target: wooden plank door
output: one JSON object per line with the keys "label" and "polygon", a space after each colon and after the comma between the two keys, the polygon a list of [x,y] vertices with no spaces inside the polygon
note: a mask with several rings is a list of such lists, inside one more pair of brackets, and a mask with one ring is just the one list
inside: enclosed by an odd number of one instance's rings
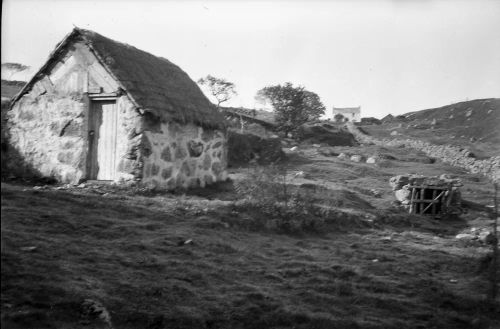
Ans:
{"label": "wooden plank door", "polygon": [[106,180],[115,180],[116,176],[116,159],[117,129],[118,113],[115,101],[92,101],[91,105],[89,121],[89,150],[88,165],[89,179]]}

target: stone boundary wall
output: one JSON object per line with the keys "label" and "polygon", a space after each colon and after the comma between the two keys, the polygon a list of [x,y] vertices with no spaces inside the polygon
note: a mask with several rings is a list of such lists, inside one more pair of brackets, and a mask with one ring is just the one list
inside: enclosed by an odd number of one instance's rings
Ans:
{"label": "stone boundary wall", "polygon": [[379,140],[363,133],[355,126],[351,123],[346,124],[348,129],[355,137],[359,141],[363,143],[371,143],[382,146],[399,147],[403,146],[413,148],[423,152],[429,156],[440,160],[451,165],[463,168],[473,173],[482,174],[495,181],[500,181],[500,156],[497,156],[482,160],[476,159],[470,150],[457,146],[445,144],[446,145],[436,145],[423,141],[412,139],[387,139]]}

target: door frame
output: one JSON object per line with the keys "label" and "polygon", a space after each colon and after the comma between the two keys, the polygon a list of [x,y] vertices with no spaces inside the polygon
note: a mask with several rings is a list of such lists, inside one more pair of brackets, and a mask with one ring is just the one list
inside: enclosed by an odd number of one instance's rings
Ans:
{"label": "door frame", "polygon": [[92,149],[99,146],[95,145],[94,147],[95,141],[93,135],[91,135],[92,121],[93,118],[94,104],[103,101],[110,101],[115,103],[115,106],[117,106],[117,97],[116,93],[112,93],[108,94],[100,93],[102,94],[88,94],[88,114],[86,134],[87,134],[87,145],[86,168],[86,176],[85,174],[87,180],[97,180],[98,172],[94,173],[92,171],[92,162],[97,160],[97,149],[95,155],[95,160]]}

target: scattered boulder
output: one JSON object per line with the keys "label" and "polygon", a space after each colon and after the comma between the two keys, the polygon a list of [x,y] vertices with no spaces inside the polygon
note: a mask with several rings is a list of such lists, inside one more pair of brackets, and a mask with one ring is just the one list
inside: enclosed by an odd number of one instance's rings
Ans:
{"label": "scattered boulder", "polygon": [[468,241],[476,241],[483,244],[492,244],[496,242],[496,238],[493,232],[486,228],[477,228],[473,227],[467,232],[463,232],[456,235],[455,238],[459,240]]}
{"label": "scattered boulder", "polygon": [[28,246],[26,247],[21,247],[20,250],[23,251],[28,252],[32,252],[36,250],[38,248],[35,246]]}
{"label": "scattered boulder", "polygon": [[285,158],[285,155],[281,146],[281,142],[279,138],[264,138],[251,134],[241,134],[233,131],[229,131],[228,136],[228,156],[229,166],[235,166],[248,163],[253,160],[260,164],[267,164],[277,162]]}
{"label": "scattered boulder", "polygon": [[103,304],[98,301],[91,299],[85,299],[81,305],[82,309],[82,319],[86,324],[95,323],[96,320],[100,322],[99,327],[103,327],[102,324],[104,324],[104,327],[113,328],[109,311],[103,306]]}
{"label": "scattered boulder", "polygon": [[483,230],[485,231],[481,231],[478,235],[478,240],[483,243],[486,244],[493,244],[495,243],[497,238],[495,237],[494,233],[487,230]]}
{"label": "scattered boulder", "polygon": [[455,236],[456,239],[464,241],[471,241],[477,239],[477,238],[474,234],[466,233],[460,233]]}
{"label": "scattered boulder", "polygon": [[299,139],[303,142],[314,144],[325,144],[331,146],[354,146],[358,145],[358,144],[354,136],[346,129],[342,127],[338,127],[324,122],[315,123],[305,124],[300,127],[297,134],[298,139]]}
{"label": "scattered boulder", "polygon": [[366,159],[361,155],[352,155],[350,158],[351,161],[356,162],[362,162]]}
{"label": "scattered boulder", "polygon": [[394,191],[401,189],[404,186],[408,184],[409,184],[409,175],[399,175],[391,178],[389,183],[392,188],[393,192]]}
{"label": "scattered boulder", "polygon": [[300,171],[296,173],[295,173],[294,177],[297,178],[305,178],[305,174],[304,171]]}
{"label": "scattered boulder", "polygon": [[339,159],[347,159],[350,157],[345,153],[340,153],[338,156]]}
{"label": "scattered boulder", "polygon": [[447,174],[443,174],[439,176],[439,178],[440,180],[451,184],[454,186],[463,186],[463,185],[462,181],[458,178],[451,176],[453,175]]}
{"label": "scattered boulder", "polygon": [[410,196],[411,192],[409,189],[405,188],[398,190],[395,192],[395,196],[398,201],[402,204],[405,205],[409,204],[410,200]]}

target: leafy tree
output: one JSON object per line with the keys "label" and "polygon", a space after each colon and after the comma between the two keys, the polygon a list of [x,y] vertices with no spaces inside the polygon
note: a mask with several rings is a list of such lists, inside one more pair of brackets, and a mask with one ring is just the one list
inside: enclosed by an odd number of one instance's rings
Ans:
{"label": "leafy tree", "polygon": [[219,109],[221,104],[229,100],[229,99],[237,94],[234,83],[228,81],[224,79],[215,77],[210,75],[205,76],[207,77],[201,78],[196,82],[201,86],[206,87],[211,94],[217,101],[217,108]]}
{"label": "leafy tree", "polygon": [[340,113],[338,113],[334,115],[334,118],[335,122],[340,123],[344,122],[344,119],[347,119]]}
{"label": "leafy tree", "polygon": [[267,101],[271,104],[275,112],[275,119],[280,130],[287,134],[294,132],[303,124],[312,121],[317,120],[325,111],[325,107],[322,103],[319,96],[315,93],[307,90],[301,86],[294,87],[290,81],[282,85],[269,86],[262,89],[257,92],[256,98]]}
{"label": "leafy tree", "polygon": [[24,71],[30,68],[31,67],[22,64],[16,63],[2,63],[1,65],[2,75],[9,73],[8,74],[8,79],[10,79],[11,78],[13,74]]}

